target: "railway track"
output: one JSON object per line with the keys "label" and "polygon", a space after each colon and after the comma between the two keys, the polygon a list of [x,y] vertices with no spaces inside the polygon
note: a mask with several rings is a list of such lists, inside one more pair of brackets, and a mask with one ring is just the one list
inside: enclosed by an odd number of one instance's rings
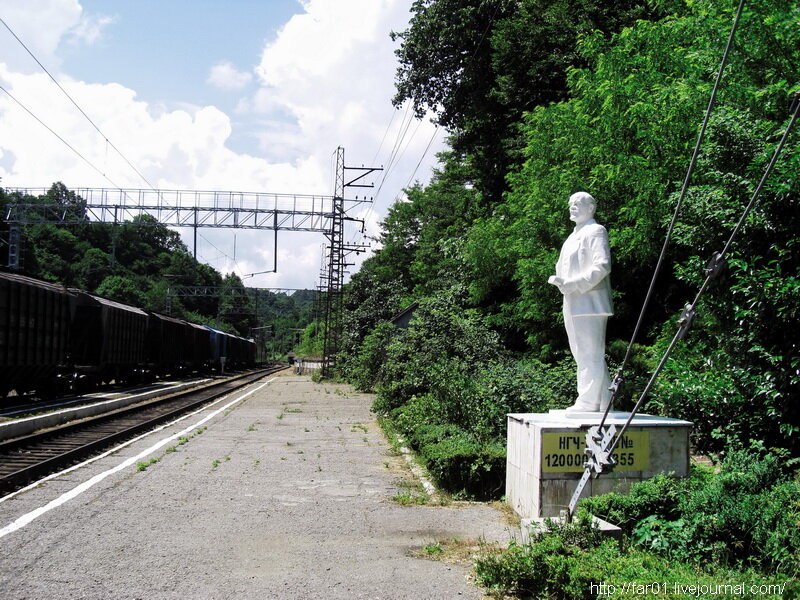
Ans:
{"label": "railway track", "polygon": [[284,369],[286,365],[279,365],[211,384],[201,388],[177,393],[139,404],[0,443],[0,494],[9,493],[37,479],[72,465],[114,445],[150,429],[268,375]]}

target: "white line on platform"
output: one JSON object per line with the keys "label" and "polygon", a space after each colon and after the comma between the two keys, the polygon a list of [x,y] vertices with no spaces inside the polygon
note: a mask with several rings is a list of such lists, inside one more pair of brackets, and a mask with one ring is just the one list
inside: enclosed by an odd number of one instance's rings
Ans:
{"label": "white line on platform", "polygon": [[[96,475],[43,506],[24,515],[0,529],[0,538],[20,529],[27,525],[39,517],[73,499],[108,477],[134,464],[141,459],[156,451],[170,442],[194,430],[227,409],[274,381],[278,377],[274,377],[224,405],[183,430],[159,441],[137,455],[127,459],[115,467]],[[1,503],[17,494],[36,486],[45,481],[67,473],[119,450],[143,438],[153,434],[180,421],[195,415],[224,400],[227,396],[195,412],[180,418],[155,430],[123,444],[99,456],[61,472],[50,476],[25,488],[0,499]]]}

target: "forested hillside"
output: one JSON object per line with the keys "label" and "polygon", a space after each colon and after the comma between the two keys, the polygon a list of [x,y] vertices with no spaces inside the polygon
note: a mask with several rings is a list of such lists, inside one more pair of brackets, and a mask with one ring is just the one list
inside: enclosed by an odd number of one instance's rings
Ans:
{"label": "forested hillside", "polygon": [[[452,490],[480,496],[499,496],[503,486],[505,413],[567,407],[574,399],[574,364],[568,350],[558,290],[546,283],[568,231],[567,199],[574,191],[587,190],[598,200],[597,220],[610,231],[615,315],[609,321],[608,357],[612,373],[622,360],[663,243],[708,101],[737,6],[724,0],[605,3],[592,1],[420,0],[413,4],[410,28],[394,35],[400,42],[396,102],[410,99],[419,112],[429,108],[450,134],[450,146],[430,184],[407,189],[407,199],[392,206],[383,224],[382,248],[366,262],[347,287],[346,346],[341,366],[343,375],[363,389],[377,391],[376,411],[389,416],[419,450],[434,474]],[[712,455],[755,446],[800,454],[798,315],[800,309],[798,193],[794,178],[800,170],[799,136],[794,132],[733,248],[727,268],[702,300],[696,324],[674,354],[643,410],[694,421],[694,450]],[[618,407],[630,408],[673,333],[682,307],[694,297],[712,253],[720,250],[753,192],[787,122],[800,77],[800,35],[798,6],[787,0],[757,0],[745,6],[697,164],[625,381]],[[420,303],[409,329],[397,329],[386,320],[413,301]]]}
{"label": "forested hillside", "polygon": [[[178,233],[156,222],[153,217],[144,216],[133,221],[115,225],[104,223],[59,226],[45,221],[23,227],[21,260],[24,272],[28,275],[88,291],[113,300],[215,327],[247,337],[255,327],[271,327],[267,334],[258,337],[266,341],[267,351],[280,355],[292,349],[296,340],[296,330],[305,327],[312,319],[317,291],[300,291],[290,295],[246,288],[235,273],[223,275],[210,266],[197,261],[188,250]],[[85,214],[85,201],[60,183],[55,183],[45,195],[37,197],[8,194],[0,187],[0,215],[5,218],[5,205],[12,202],[27,204],[57,204],[83,218]],[[220,288],[219,294],[196,296],[168,296],[170,286],[208,286]],[[3,247],[0,256],[3,265],[7,264],[7,247]],[[0,220],[4,240],[6,224]]]}

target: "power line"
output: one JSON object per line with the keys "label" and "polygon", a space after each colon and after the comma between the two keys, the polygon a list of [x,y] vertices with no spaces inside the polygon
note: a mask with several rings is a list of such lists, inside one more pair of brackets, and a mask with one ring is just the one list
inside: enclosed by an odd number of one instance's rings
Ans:
{"label": "power line", "polygon": [[150,188],[155,190],[155,188],[147,179],[128,159],[109,139],[86,113],[60,84],[17,35],[4,20],[0,16],[0,21],[31,57],[78,110],[103,138],[108,145],[117,152],[117,153],[136,173]]}
{"label": "power line", "polygon": [[0,89],[19,106],[57,138],[92,168],[111,183],[115,188],[121,189],[118,185],[68,142],[45,123],[6,89],[0,85]]}
{"label": "power line", "polygon": [[220,253],[219,254],[216,260],[219,260],[220,256],[224,257],[230,261],[232,261],[235,266],[235,268],[242,272],[242,270],[235,258],[236,257],[232,257],[224,251],[218,247],[206,237],[202,234],[198,234],[199,236]]}
{"label": "power line", "polygon": [[[397,153],[404,140],[411,122],[410,119],[404,128],[405,120],[412,102],[409,102],[397,135],[379,187],[365,217],[365,221],[374,212],[378,199],[385,183],[394,165],[404,154],[415,137],[421,123],[421,118],[417,127],[414,131],[405,148],[399,155]],[[496,3],[486,26],[467,61],[474,61],[491,28],[500,5]],[[441,126],[437,124],[436,128],[405,186],[407,189],[429,151],[431,146],[439,131]],[[396,110],[392,115],[376,153],[376,158],[380,151],[396,114]],[[395,201],[399,198],[399,194],[395,197]],[[352,237],[355,239],[357,233]]]}
{"label": "power line", "polygon": [[406,189],[410,186],[413,179],[422,162],[427,155],[433,142],[440,130],[440,126],[437,125],[424,151],[412,173],[405,185]]}
{"label": "power line", "polygon": [[396,115],[400,111],[396,110],[392,110],[392,115],[382,137],[381,141],[371,162],[373,164],[375,164],[379,153],[383,146],[383,144],[390,129]]}

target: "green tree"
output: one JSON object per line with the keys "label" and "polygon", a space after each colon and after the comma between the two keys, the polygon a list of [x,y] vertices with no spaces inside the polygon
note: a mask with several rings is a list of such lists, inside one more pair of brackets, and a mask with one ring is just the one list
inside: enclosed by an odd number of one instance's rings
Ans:
{"label": "green tree", "polygon": [[480,174],[475,182],[485,202],[497,202],[506,186],[505,178],[512,165],[516,163],[521,146],[516,127],[524,111],[565,98],[567,94],[566,75],[570,68],[583,64],[582,57],[575,51],[577,39],[593,30],[613,32],[640,19],[651,18],[655,13],[645,1],[628,0],[611,3],[599,0],[416,0],[412,5],[409,29],[392,35],[399,40],[396,106],[410,99],[418,118],[428,109],[436,115],[436,121],[451,132],[453,149]]}
{"label": "green tree", "polygon": [[125,277],[117,275],[113,275],[104,279],[98,287],[96,291],[97,295],[123,303],[138,307],[145,305],[145,296],[142,291],[141,286],[135,281]]}

